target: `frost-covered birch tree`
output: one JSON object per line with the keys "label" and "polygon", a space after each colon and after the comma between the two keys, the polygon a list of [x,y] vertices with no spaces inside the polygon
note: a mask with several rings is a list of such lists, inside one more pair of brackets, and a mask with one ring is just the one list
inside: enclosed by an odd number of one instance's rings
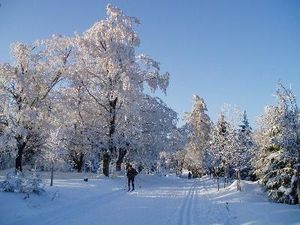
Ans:
{"label": "frost-covered birch tree", "polygon": [[204,168],[206,168],[204,157],[205,153],[208,149],[210,143],[212,123],[207,113],[207,109],[204,99],[194,94],[193,99],[194,103],[191,112],[187,114],[186,118],[187,124],[190,130],[189,140],[186,146],[186,154],[185,163],[187,167],[193,172],[194,176],[198,176],[202,173]]}
{"label": "frost-covered birch tree", "polygon": [[[118,136],[119,124],[122,115],[127,114],[126,109],[130,109],[130,106],[138,103],[138,97],[143,91],[144,85],[148,85],[152,91],[159,89],[165,92],[168,85],[169,76],[168,73],[161,75],[159,63],[144,54],[137,55],[134,50],[140,45],[140,40],[133,27],[140,22],[137,19],[126,15],[118,8],[108,5],[107,8],[107,18],[96,23],[81,35],[76,37],[75,42],[77,52],[76,61],[76,67],[74,75],[79,76],[86,91],[93,100],[98,109],[98,114],[101,114],[104,119],[103,129],[106,133],[105,137],[105,145],[106,152],[111,160],[116,160],[119,153],[116,144],[116,136]],[[110,165],[106,163],[103,169],[104,174],[108,176],[109,171],[108,166]]]}
{"label": "frost-covered birch tree", "polygon": [[177,113],[165,104],[162,100],[158,98],[154,98],[148,95],[144,95],[143,99],[139,106],[137,117],[133,126],[136,130],[132,137],[130,142],[132,147],[130,151],[128,151],[128,158],[142,163],[150,168],[153,164],[158,159],[160,152],[164,151],[168,152],[177,150],[177,140],[174,140],[176,135],[178,131],[176,126],[177,122]]}
{"label": "frost-covered birch tree", "polygon": [[9,64],[7,63],[0,65],[0,74],[1,78],[0,89],[6,96],[6,103],[4,113],[6,118],[4,131],[6,139],[2,144],[13,146],[16,155],[15,166],[16,170],[22,171],[23,156],[29,154],[28,158],[32,158],[32,154],[44,144],[45,137],[47,129],[47,124],[44,119],[47,111],[49,110],[48,99],[50,94],[57,85],[63,78],[69,64],[69,58],[71,51],[69,44],[69,39],[61,36],[55,36],[46,40],[36,42],[32,44],[14,43],[11,47],[11,53],[15,60],[14,63]]}
{"label": "frost-covered birch tree", "polygon": [[55,35],[48,39],[35,42],[31,44],[15,43],[12,47],[12,54],[15,59],[14,63],[0,65],[0,93],[2,105],[1,112],[1,151],[7,150],[14,153],[16,157],[16,170],[22,170],[22,163],[25,157],[32,160],[37,153],[43,154],[42,150],[46,149],[50,134],[60,127],[62,144],[72,159],[74,167],[80,172],[85,160],[104,159],[103,173],[108,176],[110,162],[115,163],[119,169],[126,155],[135,153],[144,153],[157,156],[159,151],[163,151],[170,148],[173,134],[176,129],[177,114],[162,101],[157,98],[146,95],[144,89],[149,89],[154,93],[158,88],[165,93],[169,83],[169,73],[160,74],[160,64],[145,54],[136,54],[136,50],[140,44],[140,40],[134,26],[140,23],[137,19],[126,15],[119,8],[107,5],[107,18],[97,22],[82,34],[69,37]]}

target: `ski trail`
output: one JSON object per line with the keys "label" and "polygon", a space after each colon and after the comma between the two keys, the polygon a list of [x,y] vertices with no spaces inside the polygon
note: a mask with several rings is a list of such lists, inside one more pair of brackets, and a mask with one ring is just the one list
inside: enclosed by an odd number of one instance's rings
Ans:
{"label": "ski trail", "polygon": [[193,223],[193,215],[195,212],[194,213],[195,207],[195,193],[196,187],[194,183],[194,185],[190,196],[190,200],[188,202],[187,209],[186,207],[187,211],[185,215],[186,219],[188,225],[192,225]]}
{"label": "ski trail", "polygon": [[183,202],[180,207],[180,208],[176,210],[177,218],[174,224],[181,225],[204,225],[211,224],[226,225],[230,225],[230,217],[225,204],[220,204],[214,200],[211,192],[214,188],[213,184],[211,180],[207,178],[200,179],[196,179],[186,192],[185,190]]}
{"label": "ski trail", "polygon": [[179,225],[194,225],[193,216],[195,208],[195,198],[196,182],[193,182],[192,186],[189,189],[186,196],[185,195],[184,201],[182,205],[179,209],[177,223]]}

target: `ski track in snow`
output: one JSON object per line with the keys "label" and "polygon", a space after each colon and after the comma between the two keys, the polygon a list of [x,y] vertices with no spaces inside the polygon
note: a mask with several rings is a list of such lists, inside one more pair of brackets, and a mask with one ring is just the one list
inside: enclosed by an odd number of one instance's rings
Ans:
{"label": "ski track in snow", "polygon": [[[264,224],[273,225],[297,225],[300,220],[297,207],[288,207],[269,203],[264,200],[257,202],[250,202],[246,208],[248,196],[245,203],[241,197],[247,195],[246,191],[239,193],[232,192],[228,197],[229,189],[222,189],[217,192],[217,182],[206,176],[199,179],[190,179],[169,178],[154,176],[147,176],[137,179],[138,190],[127,193],[124,187],[125,178],[113,180],[93,180],[89,184],[71,180],[65,180],[55,189],[49,189],[48,195],[34,197],[25,200],[9,193],[0,193],[11,203],[6,211],[0,208],[0,225],[118,225],[229,225],[252,224],[260,225]],[[268,217],[273,218],[274,214],[269,212],[266,216],[262,211],[270,211],[275,212],[277,208],[277,219],[273,219],[269,224]],[[282,219],[282,213],[286,213],[289,208],[289,224]],[[51,196],[56,189],[59,195],[52,200]],[[257,194],[247,192],[250,196],[257,198]],[[5,217],[1,219],[1,212]]]}
{"label": "ski track in snow", "polygon": [[195,181],[189,189],[185,198],[184,199],[183,203],[179,210],[178,217],[179,215],[178,223],[176,224],[181,225],[192,225],[192,217],[194,208],[195,204],[194,200],[196,184]]}
{"label": "ski track in snow", "polygon": [[225,205],[218,204],[214,201],[210,195],[208,186],[212,185],[211,180],[207,179],[203,179],[201,180],[195,180],[189,188],[185,193],[185,197],[183,198],[183,202],[177,211],[176,222],[173,224],[182,225],[199,225],[203,224],[204,225],[208,224],[225,225],[231,225],[229,218],[227,210]]}

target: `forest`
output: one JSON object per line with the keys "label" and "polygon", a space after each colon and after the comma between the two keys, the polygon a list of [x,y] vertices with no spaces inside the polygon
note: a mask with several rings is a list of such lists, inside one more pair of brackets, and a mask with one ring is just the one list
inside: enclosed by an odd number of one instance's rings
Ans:
{"label": "forest", "polygon": [[[139,21],[136,17],[127,16],[120,8],[108,5],[106,18],[98,21],[81,34],[66,36],[55,34],[48,38],[30,43],[15,42],[11,44],[11,55],[14,61],[0,64],[0,170],[14,168],[14,174],[8,174],[6,180],[0,183],[0,190],[4,191],[37,192],[40,180],[35,177],[25,177],[21,174],[24,170],[45,171],[61,171],[88,172],[102,174],[109,177],[122,170],[127,162],[134,163],[140,172],[164,175],[171,173],[181,176],[184,170],[191,171],[194,178],[211,175],[229,182],[236,180],[260,181],[272,201],[290,204],[299,204],[300,181],[299,177],[300,161],[300,122],[297,101],[292,89],[278,83],[274,89],[275,104],[266,106],[255,127],[249,123],[246,109],[242,110],[226,105],[220,110],[217,121],[212,121],[208,113],[209,108],[204,99],[196,94],[192,96],[193,104],[191,111],[186,113],[183,126],[178,127],[179,115],[155,94],[159,91],[167,94],[171,74],[161,71],[160,63],[146,54],[137,54],[141,40],[135,28]],[[10,181],[14,179],[21,179],[19,185]]]}

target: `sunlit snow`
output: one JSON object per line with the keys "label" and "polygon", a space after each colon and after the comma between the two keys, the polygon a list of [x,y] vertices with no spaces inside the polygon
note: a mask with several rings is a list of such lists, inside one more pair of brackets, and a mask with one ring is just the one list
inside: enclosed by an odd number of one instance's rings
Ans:
{"label": "sunlit snow", "polygon": [[[259,184],[248,181],[242,181],[242,192],[236,191],[236,183],[234,182],[229,186],[218,191],[216,182],[207,176],[200,179],[193,179],[179,178],[175,176],[162,177],[154,175],[138,175],[136,181],[137,189],[133,192],[126,192],[126,178],[122,176],[110,178],[98,177],[91,177],[87,183],[83,181],[84,174],[69,173],[69,180],[64,172],[56,175],[53,187],[47,186],[46,192],[39,196],[32,194],[27,199],[25,194],[11,193],[0,193],[1,204],[0,209],[0,225],[81,225],[85,224],[94,225],[164,225],[191,225],[226,224],[230,225],[247,224],[269,225],[280,224],[300,224],[300,216],[298,207],[294,206],[269,202]],[[50,184],[48,179],[43,179],[46,185]],[[41,174],[46,178],[48,174]]]}

